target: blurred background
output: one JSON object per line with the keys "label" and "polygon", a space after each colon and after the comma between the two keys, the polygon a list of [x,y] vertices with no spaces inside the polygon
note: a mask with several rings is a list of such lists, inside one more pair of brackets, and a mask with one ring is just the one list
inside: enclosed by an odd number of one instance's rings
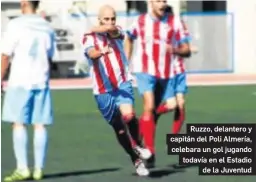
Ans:
{"label": "blurred background", "polygon": [[[196,1],[168,0],[168,4],[172,7],[173,11],[177,15],[181,15],[185,21],[193,38],[193,45],[197,46],[199,52],[186,61],[188,72],[193,74],[204,73],[256,73],[256,47],[254,43],[256,40],[255,31],[256,33],[256,26],[253,19],[256,15],[256,1],[250,0],[245,2],[236,0],[218,1]],[[58,50],[54,59],[57,69],[52,75],[53,78],[65,78],[82,77],[87,76],[87,67],[81,49],[81,42],[83,33],[97,23],[97,13],[100,6],[104,4],[108,4],[113,5],[117,12],[118,18],[117,23],[125,29],[129,27],[135,17],[148,11],[147,1],[105,0],[82,0],[78,1],[72,0],[59,1],[41,0],[40,8],[38,13],[45,17],[53,26],[57,34]],[[19,2],[1,1],[1,31],[3,32],[9,20],[20,15]]]}

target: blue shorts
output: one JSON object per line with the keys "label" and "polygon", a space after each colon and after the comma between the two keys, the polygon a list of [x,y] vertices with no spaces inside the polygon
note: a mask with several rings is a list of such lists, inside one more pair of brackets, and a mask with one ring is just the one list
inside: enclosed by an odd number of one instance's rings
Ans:
{"label": "blue shorts", "polygon": [[182,94],[186,94],[188,89],[187,89],[186,74],[187,73],[182,73],[177,75],[176,75],[174,79],[175,80],[174,83],[175,94],[181,93]]}
{"label": "blue shorts", "polygon": [[42,124],[47,125],[52,124],[53,120],[53,116],[51,99],[50,88],[40,89],[28,90],[21,87],[9,87],[11,88],[7,88],[5,95],[3,109],[3,116],[2,120],[8,122],[14,123],[31,124]]}
{"label": "blue shorts", "polygon": [[110,124],[115,114],[118,110],[120,105],[123,104],[129,104],[133,105],[134,103],[134,94],[132,84],[129,80],[129,82],[125,82],[120,85],[119,89],[114,91],[102,94],[96,95],[95,96],[96,101],[99,109],[104,118],[105,118]]}
{"label": "blue shorts", "polygon": [[141,95],[148,91],[154,92],[156,88],[155,89],[157,82],[162,88],[162,90],[161,95],[162,93],[161,100],[164,101],[165,101],[171,98],[175,97],[174,83],[174,79],[160,79],[148,74],[142,73],[137,73],[136,76],[136,81],[138,86],[138,90]]}

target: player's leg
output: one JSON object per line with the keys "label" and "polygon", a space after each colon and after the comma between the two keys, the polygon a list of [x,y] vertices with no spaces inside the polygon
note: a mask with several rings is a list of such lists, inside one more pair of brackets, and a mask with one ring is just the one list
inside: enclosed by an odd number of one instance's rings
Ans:
{"label": "player's leg", "polygon": [[156,109],[156,113],[160,115],[165,113],[173,111],[176,108],[177,104],[175,96],[174,83],[174,79],[167,79],[165,80],[161,80],[162,92],[162,101],[158,106]]}
{"label": "player's leg", "polygon": [[119,108],[123,121],[127,128],[127,132],[131,138],[132,146],[142,159],[147,159],[151,156],[151,152],[147,149],[142,149],[141,144],[139,133],[138,120],[135,113],[134,108],[134,94],[132,84],[131,82],[123,82],[125,83],[121,84],[119,89],[115,93],[116,103]]}
{"label": "player's leg", "polygon": [[30,172],[28,168],[27,150],[28,140],[27,131],[25,125],[30,123],[31,115],[31,104],[33,99],[33,95],[30,91],[20,88],[8,88],[6,92],[4,100],[3,113],[3,121],[7,122],[12,123],[13,129],[13,147],[16,160],[16,168],[14,172],[10,175],[4,178],[4,181],[9,182],[14,181],[27,180],[30,176]]}
{"label": "player's leg", "polygon": [[[155,102],[155,111],[154,109],[155,117],[155,122],[157,122],[160,116],[165,113],[172,111],[176,106],[176,101],[173,86],[173,80],[171,79],[167,79],[169,80],[157,80],[156,85],[154,92]],[[152,157],[146,161],[146,166],[149,168],[153,168],[155,165],[155,155],[152,155]]]}
{"label": "player's leg", "polygon": [[[119,104],[120,113],[121,111],[122,118],[125,124],[126,124],[129,131],[131,135],[131,141],[133,146],[135,147],[139,145],[140,146],[141,146],[141,142],[139,134],[139,128],[138,124],[139,124],[132,104],[125,103],[125,101],[121,101],[120,106]],[[126,101],[126,98],[125,99]]]}
{"label": "player's leg", "polygon": [[52,124],[53,120],[52,107],[50,91],[49,87],[44,89],[42,89],[34,90],[34,99],[33,106],[32,123],[34,127],[34,135],[33,139],[34,153],[34,168],[33,177],[36,181],[42,179],[43,175],[43,169],[45,164],[46,154],[47,153],[48,135],[46,125],[48,125]]}
{"label": "player's leg", "polygon": [[142,73],[138,73],[137,75],[136,73],[136,80],[138,85],[138,89],[139,93],[143,96],[143,113],[141,117],[139,122],[140,128],[140,133],[142,137],[145,147],[149,149],[153,155],[155,152],[155,146],[154,141],[155,135],[155,131],[154,110],[154,89],[156,81],[156,78],[150,75]]}
{"label": "player's leg", "polygon": [[175,91],[176,95],[177,105],[176,109],[175,109],[173,126],[172,133],[176,134],[180,132],[181,129],[185,119],[185,95],[187,92],[186,75],[187,74],[183,73],[178,75],[175,77]]}
{"label": "player's leg", "polygon": [[[158,79],[155,84],[154,93],[154,108],[156,108],[161,104],[162,100],[163,87],[162,86],[159,81]],[[156,157],[155,159],[155,154],[151,154],[153,155],[147,160],[145,162],[147,168],[153,168],[155,167],[155,163]],[[157,113],[155,109],[154,110],[155,128],[156,126],[161,115],[162,114]]]}
{"label": "player's leg", "polygon": [[[138,155],[135,152],[133,148],[132,143],[129,136],[127,132],[127,129],[124,124],[122,119],[123,119],[118,107],[117,106],[115,97],[113,93],[106,93],[104,94],[96,95],[95,98],[99,109],[101,113],[105,119],[112,127],[115,133],[117,139],[119,143],[125,151],[130,157],[133,163],[136,167],[136,169],[141,169],[141,162]],[[147,175],[149,174],[142,173],[138,173],[141,171],[136,172],[140,175]]]}
{"label": "player's leg", "polygon": [[134,165],[136,169],[136,173],[140,176],[145,176],[149,175],[149,172],[140,158],[139,154],[134,150],[134,146],[132,144],[131,139],[127,130],[127,128],[123,122],[120,120],[122,120],[122,116],[118,109],[115,115],[111,122],[111,124],[114,130],[119,143],[130,157],[132,162]]}
{"label": "player's leg", "polygon": [[[175,95],[175,79],[173,78],[174,79],[163,80],[162,83],[164,86],[163,98],[163,102],[158,106],[157,111],[158,114],[163,114],[168,112],[173,111],[176,109],[177,105],[177,101]],[[173,124],[173,128],[175,128],[177,127],[175,121]]]}
{"label": "player's leg", "polygon": [[[155,104],[155,108],[158,108],[162,102],[163,95],[164,89],[159,80],[156,83],[154,91],[155,102],[154,106]],[[157,123],[161,115],[161,113],[157,113],[155,109],[154,111],[155,119],[156,126],[157,124]]]}

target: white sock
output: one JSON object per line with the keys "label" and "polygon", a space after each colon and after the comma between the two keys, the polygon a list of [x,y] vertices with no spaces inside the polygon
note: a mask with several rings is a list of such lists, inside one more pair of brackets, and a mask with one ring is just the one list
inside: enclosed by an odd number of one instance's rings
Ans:
{"label": "white sock", "polygon": [[28,169],[27,154],[27,144],[28,142],[27,131],[25,127],[18,127],[13,129],[13,141],[14,153],[16,158],[17,164],[17,169],[23,170],[24,169]]}
{"label": "white sock", "polygon": [[44,166],[45,159],[47,148],[48,137],[47,133],[47,129],[45,128],[41,128],[39,129],[35,129],[34,132],[34,155],[35,169],[42,169]]}

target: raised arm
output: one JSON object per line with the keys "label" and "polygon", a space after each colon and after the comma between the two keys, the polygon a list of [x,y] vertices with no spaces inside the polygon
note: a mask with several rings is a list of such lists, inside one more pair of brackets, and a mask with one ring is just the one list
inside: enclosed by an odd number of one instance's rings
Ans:
{"label": "raised arm", "polygon": [[89,33],[107,33],[109,34],[111,38],[123,38],[122,32],[120,27],[119,26],[111,25],[98,25],[100,26],[96,26],[91,29]]}
{"label": "raised arm", "polygon": [[116,31],[118,31],[118,30],[117,26],[111,25],[98,25],[100,26],[96,26],[91,29],[91,32],[98,33],[108,33]]}
{"label": "raised arm", "polygon": [[85,36],[84,34],[83,43],[83,47],[85,56],[86,56],[92,60],[96,60],[102,56],[102,55],[110,53],[109,47],[107,46],[101,49],[100,49],[97,44],[96,46],[94,43],[93,36],[96,36],[92,34],[86,34]]}

